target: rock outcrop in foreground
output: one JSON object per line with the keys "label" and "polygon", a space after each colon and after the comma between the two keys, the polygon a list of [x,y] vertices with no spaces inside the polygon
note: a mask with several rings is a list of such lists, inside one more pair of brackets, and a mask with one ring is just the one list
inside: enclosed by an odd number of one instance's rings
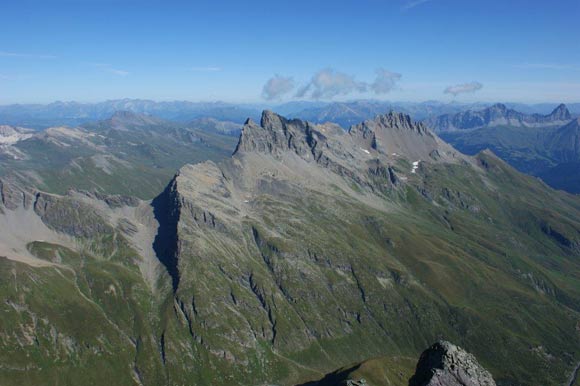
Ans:
{"label": "rock outcrop in foreground", "polygon": [[411,386],[496,386],[491,374],[478,363],[475,357],[462,349],[446,341],[439,341],[423,352],[417,365],[416,372],[408,384]]}

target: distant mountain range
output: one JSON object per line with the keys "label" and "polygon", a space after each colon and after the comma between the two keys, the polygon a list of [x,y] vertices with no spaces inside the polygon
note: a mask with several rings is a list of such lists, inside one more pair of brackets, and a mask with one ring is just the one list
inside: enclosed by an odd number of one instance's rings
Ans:
{"label": "distant mountain range", "polygon": [[[481,109],[490,106],[486,103],[473,103],[469,104],[453,102],[445,103],[436,101],[416,102],[397,102],[365,100],[342,102],[296,101],[276,105],[264,104],[240,104],[220,102],[157,101],[134,99],[122,99],[96,103],[56,102],[48,104],[17,104],[0,106],[0,123],[25,127],[42,128],[59,125],[74,126],[97,120],[106,119],[117,111],[128,111],[140,114],[156,116],[160,118],[184,123],[201,118],[208,118],[242,124],[246,118],[259,119],[262,109],[270,109],[290,117],[301,117],[317,123],[328,121],[340,124],[345,128],[364,119],[371,119],[377,115],[387,113],[392,110],[407,113],[414,119],[420,120],[445,114],[453,114],[464,111]],[[526,112],[541,114],[547,114],[555,106],[548,104],[529,105],[519,104],[507,104],[508,108],[513,108]],[[574,104],[568,106],[573,114],[580,114],[580,104]]]}
{"label": "distant mountain range", "polygon": [[569,122],[573,118],[565,105],[561,104],[554,109],[551,113],[546,115],[538,114],[525,114],[509,108],[503,104],[495,104],[482,110],[470,110],[453,114],[446,114],[431,118],[424,121],[427,125],[437,132],[445,132],[459,130],[473,130],[486,127],[497,126],[526,127],[537,127],[560,126]]}
{"label": "distant mountain range", "polygon": [[260,110],[252,106],[219,102],[190,102],[184,101],[162,102],[134,99],[124,99],[95,103],[57,102],[44,105],[38,104],[21,104],[0,106],[0,123],[37,128],[44,128],[56,125],[67,125],[74,126],[97,120],[105,119],[118,111],[127,111],[139,114],[150,115],[165,119],[182,122],[186,122],[201,117],[233,121],[241,123],[248,117],[259,117]]}
{"label": "distant mountain range", "polygon": [[580,193],[580,135],[578,118],[573,118],[566,105],[562,104],[557,107],[549,114],[524,114],[499,103],[482,110],[460,112],[456,114],[447,114],[425,120],[425,124],[433,129],[445,140],[461,151],[467,154],[475,154],[485,149],[490,149],[519,170],[539,177],[555,188],[575,193]]}

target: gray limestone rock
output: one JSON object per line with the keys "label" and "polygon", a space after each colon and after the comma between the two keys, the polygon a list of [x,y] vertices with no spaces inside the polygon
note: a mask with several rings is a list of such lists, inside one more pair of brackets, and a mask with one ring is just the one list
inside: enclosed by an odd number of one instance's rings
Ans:
{"label": "gray limestone rock", "polygon": [[439,341],[422,353],[416,368],[416,372],[410,381],[409,386],[496,386],[491,374],[478,363],[475,357],[459,347],[452,344],[446,341]]}

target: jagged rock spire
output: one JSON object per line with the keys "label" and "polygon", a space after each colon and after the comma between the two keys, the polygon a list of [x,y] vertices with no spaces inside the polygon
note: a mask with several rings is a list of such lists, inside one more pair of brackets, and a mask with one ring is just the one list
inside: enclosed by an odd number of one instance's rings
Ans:
{"label": "jagged rock spire", "polygon": [[495,386],[496,384],[491,374],[479,364],[475,357],[461,348],[446,341],[439,341],[423,352],[416,367],[416,372],[409,382],[409,386]]}

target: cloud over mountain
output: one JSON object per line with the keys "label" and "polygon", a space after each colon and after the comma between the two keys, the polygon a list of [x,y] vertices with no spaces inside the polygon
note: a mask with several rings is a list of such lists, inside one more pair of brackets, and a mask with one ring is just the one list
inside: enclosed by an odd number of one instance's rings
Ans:
{"label": "cloud over mountain", "polygon": [[397,81],[401,79],[402,75],[398,73],[392,72],[385,69],[380,68],[376,70],[377,77],[374,82],[370,84],[370,89],[376,94],[382,94],[390,92],[395,86]]}
{"label": "cloud over mountain", "polygon": [[262,94],[263,97],[268,100],[272,100],[280,98],[281,96],[290,92],[294,89],[295,85],[294,81],[292,77],[286,77],[276,74],[275,76],[269,79],[263,87]]}
{"label": "cloud over mountain", "polygon": [[[401,79],[402,75],[382,68],[376,69],[376,77],[373,82],[357,81],[356,76],[337,71],[331,68],[326,68],[315,73],[307,83],[299,87],[294,97],[299,98],[324,99],[331,99],[337,96],[355,93],[373,92],[375,94],[384,94],[389,92],[395,87],[397,82]],[[276,75],[267,81],[263,88],[262,95],[267,100],[277,99],[293,90],[295,86],[293,78]]]}
{"label": "cloud over mountain", "polygon": [[444,91],[445,94],[451,94],[454,96],[465,93],[472,93],[477,91],[483,88],[482,84],[474,81],[474,82],[465,83],[451,86],[447,87]]}
{"label": "cloud over mountain", "polygon": [[318,71],[309,82],[298,90],[296,97],[302,97],[309,96],[314,99],[328,98],[329,99],[339,95],[346,95],[355,92],[363,92],[367,91],[367,83],[357,81],[354,76],[336,71],[330,68],[329,68]]}

